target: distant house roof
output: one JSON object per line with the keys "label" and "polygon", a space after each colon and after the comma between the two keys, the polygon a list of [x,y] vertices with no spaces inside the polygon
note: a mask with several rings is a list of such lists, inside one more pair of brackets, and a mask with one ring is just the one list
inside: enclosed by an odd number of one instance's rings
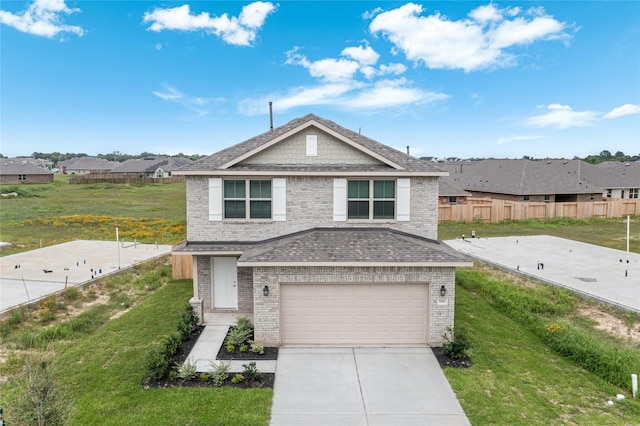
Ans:
{"label": "distant house roof", "polygon": [[448,197],[454,196],[459,197],[472,196],[472,194],[460,188],[448,180],[447,177],[441,177],[439,181],[439,196],[450,196]]}
{"label": "distant house roof", "polygon": [[154,172],[161,167],[165,171],[173,171],[182,166],[192,163],[192,160],[182,157],[148,157],[143,159],[131,159],[124,162],[117,167],[111,170],[111,173],[150,173]]}
{"label": "distant house roof", "polygon": [[189,242],[173,251],[194,254],[227,251],[242,252],[237,264],[244,266],[280,265],[285,266],[459,266],[471,266],[471,261],[442,242],[387,228],[314,228],[258,242],[249,243],[243,242],[215,242],[197,243]]}
{"label": "distant house roof", "polygon": [[606,187],[606,189],[623,188],[640,188],[640,161],[630,162],[625,162],[609,161],[597,164],[596,167],[607,171],[616,177],[616,182]]}
{"label": "distant house roof", "polygon": [[580,160],[481,160],[483,161],[438,164],[440,167],[450,172],[449,181],[463,189],[470,191],[516,195],[573,194],[599,192],[608,187],[624,187],[624,180],[603,169]]}
{"label": "distant house roof", "polygon": [[0,159],[0,175],[46,175],[50,175],[54,173],[51,170],[38,166],[30,162],[20,161],[22,159]]}
{"label": "distant house roof", "polygon": [[109,161],[105,159],[94,157],[79,157],[69,165],[65,165],[67,171],[80,170],[111,170],[119,166],[121,164],[119,162]]}
{"label": "distant house roof", "polygon": [[[424,175],[441,176],[447,174],[432,163],[428,163],[340,126],[333,122],[309,113],[303,117],[295,119],[282,126],[278,127],[240,143],[208,156],[180,169],[177,174],[193,175],[204,174],[216,171],[255,171],[288,172],[296,171],[307,172],[327,173],[357,171],[386,172],[393,173],[411,172],[420,173]],[[250,157],[285,139],[290,136],[311,126],[315,127],[329,134],[365,154],[379,161],[379,164],[368,165],[332,164],[306,164],[302,165],[294,164],[250,164]]]}

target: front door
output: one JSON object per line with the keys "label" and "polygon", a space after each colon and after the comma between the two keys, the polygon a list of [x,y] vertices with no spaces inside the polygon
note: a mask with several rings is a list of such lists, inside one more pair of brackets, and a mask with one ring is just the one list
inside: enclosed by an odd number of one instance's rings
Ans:
{"label": "front door", "polygon": [[237,309],[238,305],[237,280],[237,268],[236,263],[237,259],[234,257],[215,257],[212,259],[213,279],[213,307],[223,309]]}

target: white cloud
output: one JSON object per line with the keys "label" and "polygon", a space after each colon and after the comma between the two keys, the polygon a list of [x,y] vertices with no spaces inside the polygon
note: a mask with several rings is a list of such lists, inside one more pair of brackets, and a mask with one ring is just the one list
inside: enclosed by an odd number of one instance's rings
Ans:
{"label": "white cloud", "polygon": [[368,66],[375,65],[379,59],[380,55],[367,45],[367,46],[348,47],[342,50],[341,55],[352,58],[364,66]]}
{"label": "white cloud", "polygon": [[551,104],[546,107],[547,112],[543,114],[531,117],[526,120],[526,124],[536,127],[554,127],[560,129],[565,129],[575,127],[586,127],[595,125],[598,119],[598,113],[590,111],[584,111],[580,112],[574,111],[570,106],[557,104]]}
{"label": "white cloud", "polygon": [[190,97],[178,90],[170,86],[164,85],[164,91],[152,91],[152,94],[163,100],[173,102],[181,106],[191,112],[195,114],[196,118],[199,118],[208,115],[209,111],[205,106],[209,103],[209,99],[198,97]]}
{"label": "white cloud", "polygon": [[340,100],[339,105],[351,109],[375,109],[400,106],[410,104],[414,105],[431,103],[448,99],[448,95],[442,93],[426,92],[415,88],[409,87],[408,82],[404,77],[396,80],[383,80],[379,81],[373,85],[362,90],[354,96]]}
{"label": "white cloud", "polygon": [[81,11],[76,8],[70,8],[65,4],[64,0],[35,0],[26,10],[20,14],[15,14],[5,11],[0,10],[0,23],[8,25],[22,32],[44,37],[51,38],[67,33],[74,34],[81,37],[84,33],[84,29],[79,26],[68,25],[64,24],[63,16]]}
{"label": "white cloud", "polygon": [[369,29],[372,34],[381,33],[393,44],[392,52],[402,52],[410,60],[434,69],[462,69],[468,72],[487,68],[509,66],[515,64],[515,55],[504,50],[511,47],[529,44],[539,40],[547,40],[557,38],[567,39],[569,35],[565,33],[569,25],[545,14],[543,8],[529,9],[525,16],[518,16],[523,12],[518,8],[499,9],[493,4],[478,7],[470,12],[467,19],[451,20],[438,13],[422,16],[423,6],[412,3],[407,3],[401,7],[375,15],[370,24]]}
{"label": "white cloud", "polygon": [[382,80],[375,83],[360,83],[352,80],[338,83],[321,84],[316,86],[295,88],[285,94],[275,93],[256,99],[246,99],[240,102],[239,109],[241,113],[248,115],[266,114],[268,102],[273,100],[273,109],[277,112],[283,112],[296,107],[326,105],[330,105],[347,110],[371,110],[408,105],[428,104],[448,99],[448,95],[441,93],[429,92],[410,87],[410,82],[403,78],[393,80]]}
{"label": "white cloud", "polygon": [[542,139],[544,137],[540,136],[530,135],[531,136],[523,135],[514,135],[512,136],[502,137],[497,140],[496,144],[499,145],[507,143],[514,142],[526,141]]}
{"label": "white cloud", "polygon": [[611,111],[603,116],[604,119],[612,119],[621,117],[629,115],[640,114],[640,105],[626,104],[619,107],[615,108]]}
{"label": "white cloud", "polygon": [[163,46],[161,43],[156,43],[154,47],[155,49],[155,50],[159,51],[162,50]]}
{"label": "white cloud", "polygon": [[210,34],[214,34],[229,44],[243,46],[250,46],[255,39],[257,32],[263,25],[268,15],[275,11],[275,5],[267,2],[255,2],[243,7],[239,17],[229,17],[226,12],[220,16],[210,16],[208,12],[202,12],[197,15],[192,13],[188,4],[172,8],[157,8],[150,12],[144,13],[143,23],[150,23],[148,30],[157,32],[165,30],[192,31],[204,31]]}

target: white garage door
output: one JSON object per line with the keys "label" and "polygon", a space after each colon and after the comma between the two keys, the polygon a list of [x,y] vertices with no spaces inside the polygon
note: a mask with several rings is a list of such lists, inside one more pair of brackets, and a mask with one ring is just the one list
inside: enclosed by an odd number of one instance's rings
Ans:
{"label": "white garage door", "polygon": [[282,284],[281,289],[281,335],[283,345],[333,345],[342,346],[408,344],[425,344],[428,313],[428,286],[424,284]]}

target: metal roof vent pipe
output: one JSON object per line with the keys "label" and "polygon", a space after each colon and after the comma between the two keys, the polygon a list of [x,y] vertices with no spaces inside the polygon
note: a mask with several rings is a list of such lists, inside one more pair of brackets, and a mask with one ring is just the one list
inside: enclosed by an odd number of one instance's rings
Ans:
{"label": "metal roof vent pipe", "polygon": [[270,125],[270,129],[272,132],[273,128],[273,120],[272,103],[274,102],[270,101],[269,102],[269,109]]}

